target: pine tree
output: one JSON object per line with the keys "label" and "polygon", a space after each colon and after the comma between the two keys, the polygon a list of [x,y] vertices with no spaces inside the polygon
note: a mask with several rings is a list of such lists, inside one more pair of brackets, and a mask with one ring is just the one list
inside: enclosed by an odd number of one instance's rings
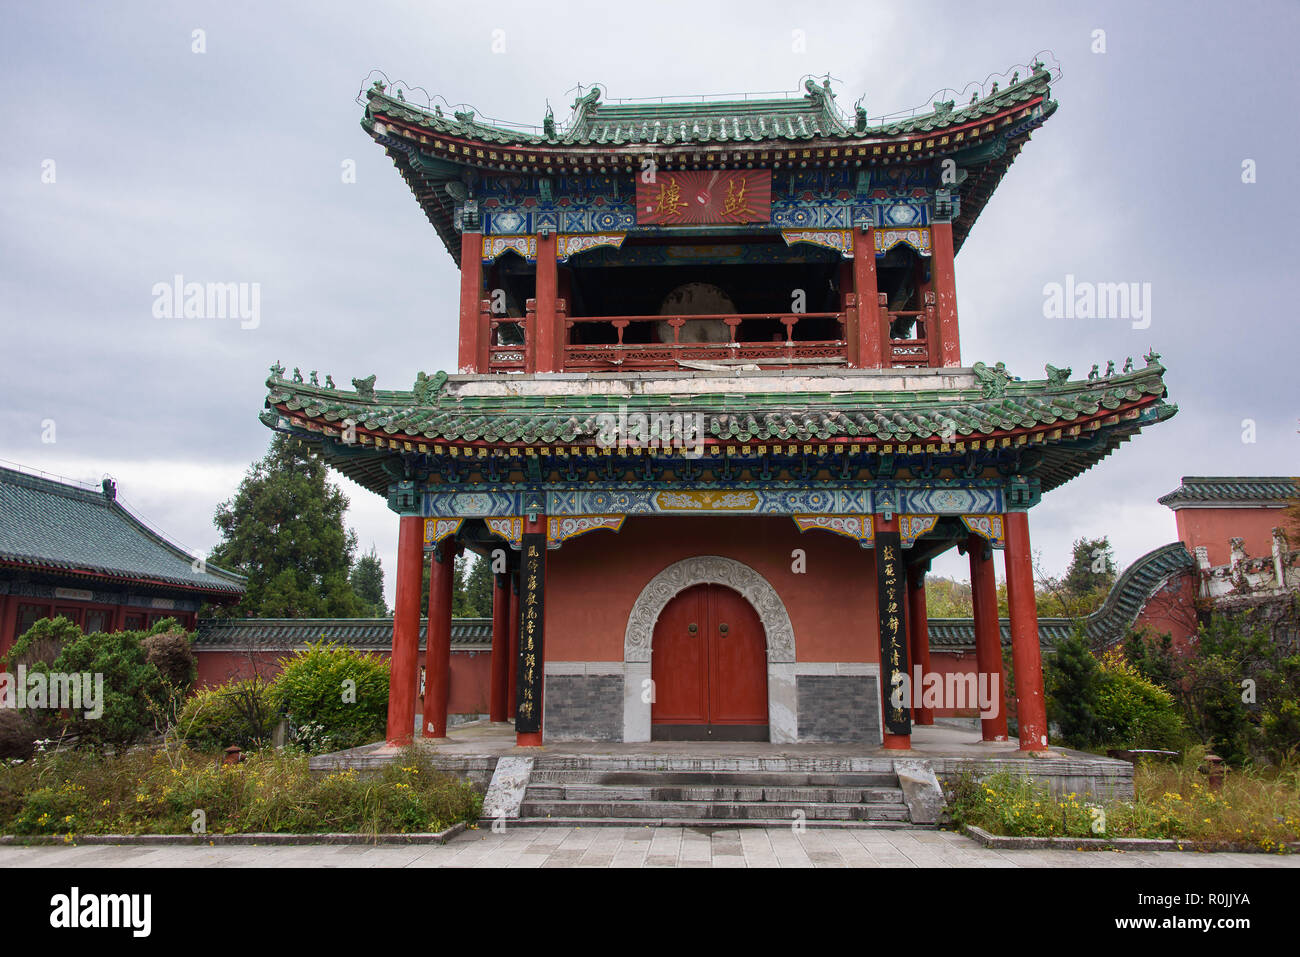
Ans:
{"label": "pine tree", "polygon": [[343,524],[348,501],[341,491],[328,483],[326,465],[297,441],[277,433],[265,457],[251,466],[234,497],[218,506],[214,520],[223,537],[208,557],[212,563],[248,576],[247,593],[238,604],[214,611],[224,617],[359,617],[367,611],[349,580],[357,536]]}
{"label": "pine tree", "polygon": [[483,557],[475,555],[472,567],[466,572],[465,593],[465,613],[467,617],[491,617],[493,596],[494,578],[490,570],[490,561]]}
{"label": "pine tree", "polygon": [[1073,543],[1072,561],[1060,585],[1066,601],[1070,607],[1066,614],[1074,615],[1087,614],[1099,607],[1116,578],[1116,569],[1112,549],[1107,536],[1096,539],[1080,538]]}
{"label": "pine tree", "polygon": [[352,586],[359,599],[368,610],[367,614],[371,617],[385,617],[389,614],[384,598],[383,590],[384,582],[382,563],[373,544],[370,552],[359,557],[352,569],[350,577]]}
{"label": "pine tree", "polygon": [[1102,679],[1100,668],[1096,659],[1092,654],[1082,624],[1078,622],[1069,637],[1059,644],[1043,672],[1049,719],[1058,726],[1061,736],[1068,745],[1078,748],[1086,748],[1100,740],[1102,732],[1097,716],[1098,696]]}

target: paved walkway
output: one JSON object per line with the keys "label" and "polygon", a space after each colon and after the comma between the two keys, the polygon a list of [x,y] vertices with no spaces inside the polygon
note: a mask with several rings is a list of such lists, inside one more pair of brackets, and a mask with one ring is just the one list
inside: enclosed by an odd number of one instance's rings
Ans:
{"label": "paved walkway", "polygon": [[331,867],[1029,867],[1298,867],[1300,855],[1170,852],[1001,851],[986,849],[967,837],[951,832],[900,830],[807,829],[797,834],[790,827],[707,831],[688,828],[591,827],[587,828],[516,826],[497,834],[485,829],[465,831],[444,846],[354,845],[179,847],[100,846],[0,847],[0,867],[265,867],[288,866]]}

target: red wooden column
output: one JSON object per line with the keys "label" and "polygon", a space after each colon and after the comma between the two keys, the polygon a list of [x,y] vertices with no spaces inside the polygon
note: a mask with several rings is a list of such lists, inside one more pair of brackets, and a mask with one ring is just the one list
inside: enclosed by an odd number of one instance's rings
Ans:
{"label": "red wooden column", "polygon": [[511,587],[508,573],[494,574],[491,668],[490,721],[495,723],[507,721],[507,702],[509,690],[509,673],[511,661],[509,649],[511,636],[510,619]]}
{"label": "red wooden column", "polygon": [[423,737],[444,739],[447,735],[447,724],[450,678],[450,641],[454,577],[454,561],[458,549],[454,540],[450,536],[433,547],[430,559],[429,603],[426,652],[425,703]]}
{"label": "red wooden column", "polygon": [[997,714],[991,718],[981,718],[982,741],[1007,741],[1007,720],[1004,703],[1006,698],[1001,649],[1001,637],[996,590],[995,569],[989,544],[983,537],[971,534],[967,542],[971,576],[977,676],[989,675],[987,682],[997,706]]}
{"label": "red wooden column", "polygon": [[1023,511],[1012,511],[1004,515],[1006,534],[1005,560],[1013,658],[1017,699],[1020,749],[1026,751],[1045,750],[1048,745],[1041,659],[1027,513]]}
{"label": "red wooden column", "polygon": [[415,706],[418,678],[418,650],[423,552],[423,519],[418,516],[401,516],[399,523],[399,532],[392,650],[390,662],[390,689],[386,737],[390,744],[399,745],[410,744],[413,738]]}
{"label": "red wooden column", "polygon": [[842,259],[838,268],[839,299],[839,308],[845,319],[841,328],[841,334],[845,341],[845,350],[848,368],[860,368],[858,352],[858,316],[854,291],[854,264],[852,259]]}
{"label": "red wooden column", "polygon": [[517,664],[519,653],[519,636],[520,618],[519,595],[519,571],[516,567],[509,576],[511,580],[509,604],[509,643],[507,705],[507,719],[512,720],[517,716]]}
{"label": "red wooden column", "polygon": [[938,332],[939,346],[938,364],[943,367],[957,367],[961,365],[954,266],[955,256],[951,222],[936,222],[931,225],[932,241],[932,284],[936,299],[937,330],[927,330],[931,336]]}
{"label": "red wooden column", "polygon": [[458,370],[462,373],[487,372],[486,367],[480,368],[481,357],[486,353],[490,333],[481,313],[482,287],[482,258],[483,252],[481,228],[476,224],[471,228],[467,226],[461,234],[461,269],[459,327]]}
{"label": "red wooden column", "polygon": [[853,246],[854,250],[853,269],[854,290],[857,303],[856,341],[850,344],[850,362],[856,356],[857,368],[880,368],[884,366],[886,357],[881,351],[879,328],[878,284],[876,266],[874,233],[871,226],[861,225],[853,229]]}
{"label": "red wooden column", "polygon": [[910,657],[912,668],[909,676],[913,722],[916,725],[934,725],[934,709],[923,705],[923,677],[930,673],[930,655],[925,583],[925,570],[923,566],[910,566],[907,573],[908,593],[908,607],[907,620],[909,632]]}
{"label": "red wooden column", "polygon": [[557,235],[550,231],[538,234],[536,252],[536,372],[551,372],[560,371],[560,343],[562,334],[556,308],[558,288],[557,263],[556,259]]}

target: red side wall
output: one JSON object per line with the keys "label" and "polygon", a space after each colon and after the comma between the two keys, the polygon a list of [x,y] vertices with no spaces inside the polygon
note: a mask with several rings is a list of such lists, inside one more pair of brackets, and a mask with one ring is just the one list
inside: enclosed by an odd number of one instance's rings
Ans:
{"label": "red side wall", "polygon": [[1196,546],[1206,545],[1211,566],[1227,565],[1231,559],[1230,538],[1243,537],[1247,554],[1252,557],[1263,557],[1272,554],[1272,529],[1285,524],[1283,509],[1275,505],[1234,508],[1179,508],[1175,513],[1178,537],[1194,556]]}
{"label": "red side wall", "polygon": [[[450,695],[448,713],[453,714],[488,714],[491,657],[488,651],[463,651],[453,650],[451,656]],[[280,658],[289,656],[286,651],[264,652],[253,655],[244,652],[212,651],[199,650],[197,688],[213,687],[234,680],[250,677],[257,673],[268,680],[280,672]],[[387,660],[390,652],[383,651],[374,653]],[[421,651],[418,665],[423,667],[425,655]]]}
{"label": "red side wall", "polygon": [[[596,531],[571,540],[547,556],[545,656],[548,661],[622,661],[627,617],[642,589],[662,570],[681,559],[709,555],[732,558],[753,568],[771,584],[784,603],[793,625],[798,661],[878,662],[879,654],[874,556],[853,540],[824,531],[801,533],[789,516],[755,518],[629,516],[620,532]],[[795,549],[805,552],[805,572],[793,571]]]}

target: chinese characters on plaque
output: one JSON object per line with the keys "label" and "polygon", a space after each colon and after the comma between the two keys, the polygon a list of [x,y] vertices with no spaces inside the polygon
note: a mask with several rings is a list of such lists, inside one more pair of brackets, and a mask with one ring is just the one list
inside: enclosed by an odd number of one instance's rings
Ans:
{"label": "chinese characters on plaque", "polygon": [[516,731],[520,733],[535,733],[541,730],[543,638],[543,609],[546,539],[545,533],[527,533],[522,537],[522,559],[520,569],[520,626],[519,659],[517,663],[517,684]]}
{"label": "chinese characters on plaque", "polygon": [[771,215],[771,170],[748,170],[742,171],[714,170],[710,171],[658,172],[651,183],[644,182],[639,176],[636,185],[637,225],[678,225],[752,223],[768,223]]}
{"label": "chinese characters on plaque", "polygon": [[908,691],[908,653],[905,598],[906,578],[898,531],[877,531],[875,540],[878,590],[879,626],[881,654],[881,678],[883,690],[885,733],[905,736],[911,733],[910,710],[911,695]]}

